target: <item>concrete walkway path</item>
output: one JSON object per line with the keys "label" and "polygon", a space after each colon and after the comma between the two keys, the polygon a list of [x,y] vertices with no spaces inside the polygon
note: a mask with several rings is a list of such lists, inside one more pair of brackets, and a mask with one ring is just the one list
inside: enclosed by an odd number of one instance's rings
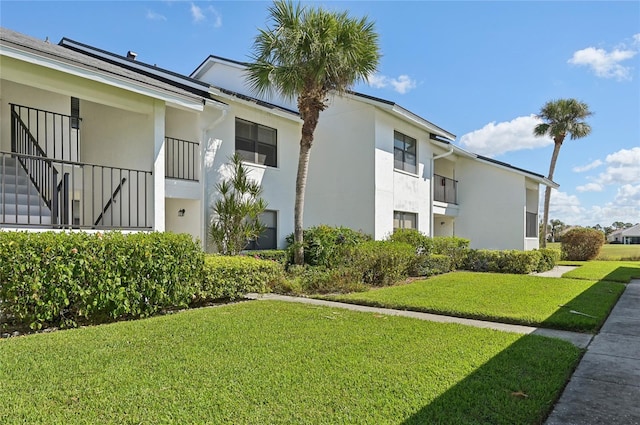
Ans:
{"label": "concrete walkway path", "polygon": [[251,299],[266,300],[276,300],[280,301],[304,303],[314,305],[327,306],[333,308],[339,308],[385,315],[404,316],[429,321],[445,323],[455,323],[477,327],[486,328],[521,334],[534,334],[562,339],[570,342],[580,348],[586,348],[591,341],[594,335],[573,332],[540,328],[518,325],[508,324],[477,320],[403,310],[399,310],[365,306],[310,298],[286,296],[275,294],[247,294],[246,297]]}
{"label": "concrete walkway path", "polygon": [[601,424],[640,425],[640,278],[630,282],[599,333],[595,336],[565,390],[548,419],[545,425],[592,425]]}

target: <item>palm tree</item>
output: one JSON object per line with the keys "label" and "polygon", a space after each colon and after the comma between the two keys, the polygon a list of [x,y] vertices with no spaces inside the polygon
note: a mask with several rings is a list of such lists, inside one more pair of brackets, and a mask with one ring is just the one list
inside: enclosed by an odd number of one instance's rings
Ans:
{"label": "palm tree", "polygon": [[247,72],[248,81],[252,89],[260,95],[270,95],[277,94],[288,100],[296,99],[302,123],[296,188],[294,227],[295,263],[301,265],[304,261],[303,234],[303,209],[310,150],[321,111],[328,107],[328,96],[335,93],[342,94],[357,82],[367,80],[376,70],[380,57],[377,34],[374,30],[374,25],[365,18],[358,19],[352,18],[345,12],[332,12],[319,8],[302,7],[287,0],[275,0],[269,11],[272,25],[265,30],[260,30],[254,41],[252,56],[253,62],[248,65]]}
{"label": "palm tree", "polygon": [[[583,120],[592,115],[587,104],[575,99],[559,99],[547,102],[541,109],[537,117],[544,121],[536,126],[533,132],[535,136],[540,137],[548,136],[553,138],[554,143],[554,147],[549,170],[548,179],[552,181],[558,156],[561,146],[568,133],[571,140],[582,138],[590,134],[591,130],[591,126]],[[547,228],[551,190],[548,185],[545,190],[545,195],[543,219],[545,233]],[[542,238],[542,247],[546,248],[546,238]]]}

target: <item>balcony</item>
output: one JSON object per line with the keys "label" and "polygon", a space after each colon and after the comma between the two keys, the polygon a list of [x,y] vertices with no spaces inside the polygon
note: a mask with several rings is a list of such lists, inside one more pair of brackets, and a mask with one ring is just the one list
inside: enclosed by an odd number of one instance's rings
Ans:
{"label": "balcony", "polygon": [[434,173],[434,201],[458,205],[457,194],[457,181]]}
{"label": "balcony", "polygon": [[197,182],[199,181],[200,146],[199,143],[170,137],[165,137],[165,176],[169,178]]}

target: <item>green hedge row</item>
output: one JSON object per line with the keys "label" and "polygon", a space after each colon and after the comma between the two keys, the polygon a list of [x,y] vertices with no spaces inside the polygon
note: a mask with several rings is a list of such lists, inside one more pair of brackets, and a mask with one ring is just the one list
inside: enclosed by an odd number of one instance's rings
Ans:
{"label": "green hedge row", "polygon": [[548,249],[527,251],[509,250],[477,250],[473,249],[468,251],[466,259],[462,267],[467,270],[474,271],[519,274],[528,274],[534,272],[539,272],[549,270],[553,268],[559,258],[559,252],[556,250]]}
{"label": "green hedge row", "polygon": [[80,322],[98,323],[123,317],[145,317],[163,308],[187,306],[200,285],[203,267],[203,254],[198,244],[192,241],[190,236],[165,233],[139,233],[127,235],[115,232],[90,234],[81,232],[57,233],[0,232],[0,301],[5,319],[28,325],[34,330],[46,325],[64,327],[75,326]]}
{"label": "green hedge row", "polygon": [[284,278],[284,268],[282,264],[276,261],[259,259],[247,256],[226,256],[210,255],[205,258],[204,267],[204,279],[197,297],[199,301],[211,301],[219,299],[237,299],[249,292],[266,292],[269,287],[278,286]]}

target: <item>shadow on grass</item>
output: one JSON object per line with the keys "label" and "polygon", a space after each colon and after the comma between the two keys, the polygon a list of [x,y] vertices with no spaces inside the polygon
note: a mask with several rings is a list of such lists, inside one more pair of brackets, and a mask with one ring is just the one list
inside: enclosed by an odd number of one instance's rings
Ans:
{"label": "shadow on grass", "polygon": [[618,282],[629,283],[632,279],[636,278],[640,278],[640,268],[628,267],[619,267],[605,276],[602,280]]}
{"label": "shadow on grass", "polygon": [[469,375],[403,422],[406,425],[429,424],[541,424],[550,413],[582,355],[582,351],[568,342],[532,335],[525,335]]}

